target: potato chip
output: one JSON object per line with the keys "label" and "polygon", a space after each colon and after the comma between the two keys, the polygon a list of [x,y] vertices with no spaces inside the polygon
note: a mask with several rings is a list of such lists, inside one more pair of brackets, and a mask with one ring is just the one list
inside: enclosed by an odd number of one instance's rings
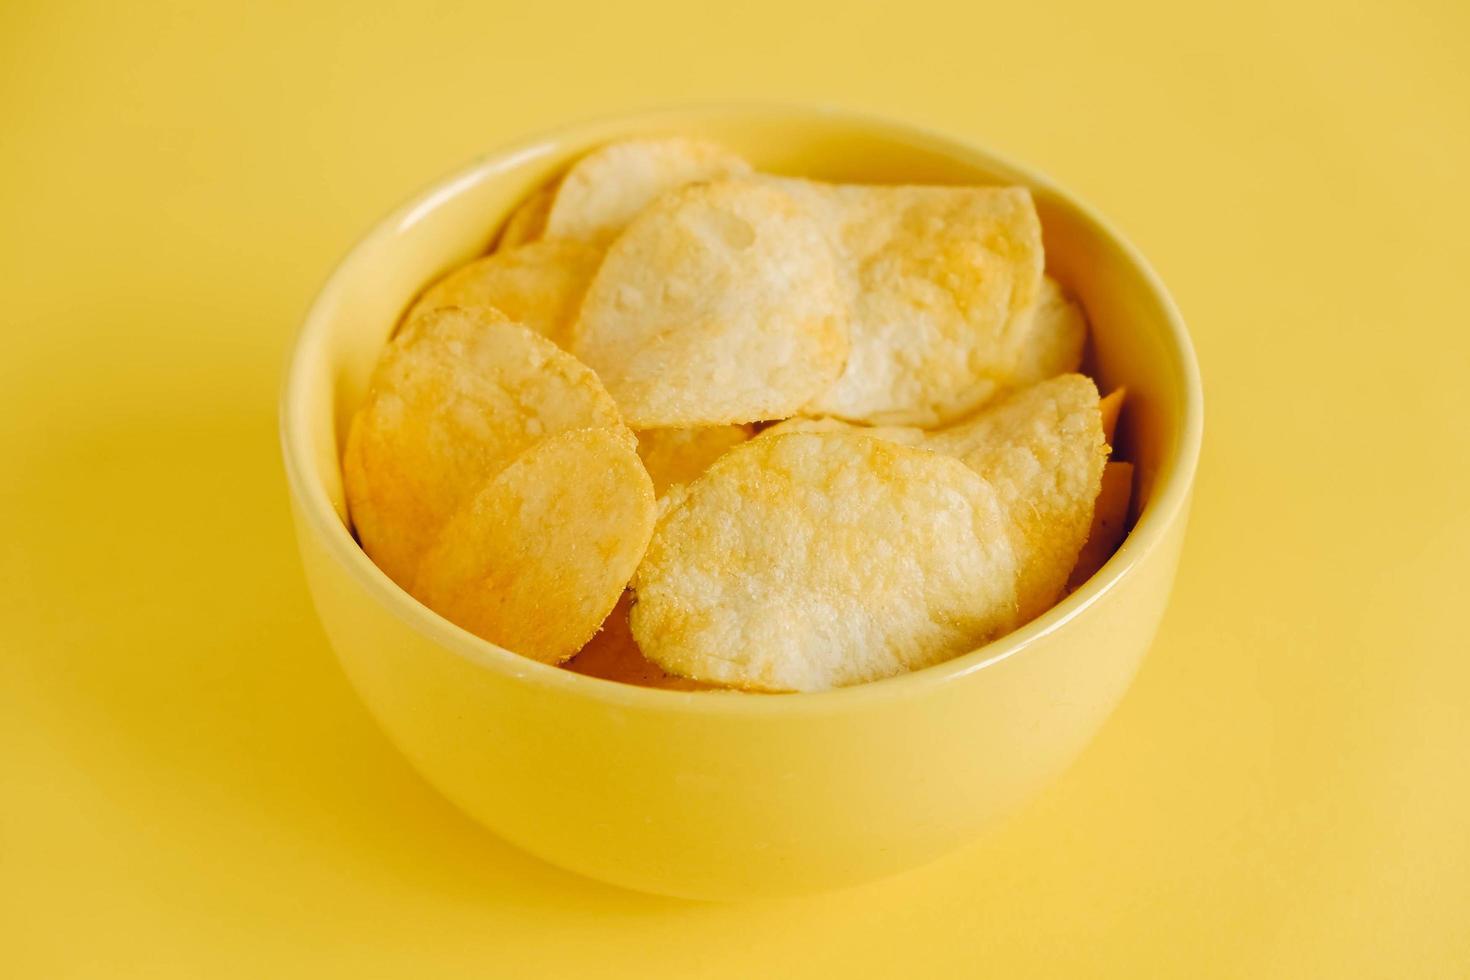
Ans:
{"label": "potato chip", "polygon": [[742,423],[791,416],[839,376],[846,353],[846,299],[832,254],[821,228],[780,189],[754,181],[717,181],[669,193],[641,214],[612,245],[588,291],[570,348],[599,374],[630,424],[638,429]]}
{"label": "potato chip", "polygon": [[1068,374],[1017,390],[963,423],[931,434],[924,445],[960,458],[993,486],[1009,518],[1020,575],[1018,590],[1021,623],[1028,621],[1054,604],[1061,594],[1089,531],[1108,448],[1103,436],[1097,389],[1085,375]]}
{"label": "potato chip", "polygon": [[555,185],[541,188],[531,194],[511,213],[500,234],[497,244],[498,251],[539,240],[543,235],[555,190]]}
{"label": "potato chip", "polygon": [[1089,532],[1069,579],[1069,586],[1074,589],[1097,573],[1119,547],[1125,533],[1133,481],[1133,464],[1121,461],[1110,461],[1105,466]]}
{"label": "potato chip", "polygon": [[563,665],[569,670],[588,676],[644,687],[687,691],[716,689],[712,686],[667,673],[657,664],[645,657],[633,638],[628,621],[632,592],[625,592],[596,635],[570,660]]}
{"label": "potato chip", "polygon": [[1063,374],[1076,372],[1080,368],[1087,338],[1087,323],[1080,305],[1066,293],[1057,281],[1044,275],[1037,299],[1028,314],[1028,324],[1021,347],[1018,362],[1010,376],[1010,383],[1017,386],[1030,384]]}
{"label": "potato chip", "polygon": [[614,606],[638,564],[652,532],[657,512],[651,482],[632,448],[611,429],[597,428],[563,432],[535,443],[468,498],[444,526],[420,562],[411,591],[423,603],[457,625],[507,649],[546,663],[559,663],[578,651],[596,632]]}
{"label": "potato chip", "polygon": [[637,597],[630,616],[631,630],[645,654],[673,674],[746,689],[814,691],[873,680],[938,663],[978,647],[1015,624],[1017,568],[1001,507],[988,483],[955,459],[845,432],[793,432],[752,440],[728,452],[695,482],[669,491],[652,540],[632,583]]}
{"label": "potato chip", "polygon": [[1126,387],[1118,387],[1101,399],[1099,407],[1105,439],[1111,446],[1114,442],[1118,419],[1126,397]]}
{"label": "potato chip", "polygon": [[690,428],[647,429],[637,432],[638,452],[653,481],[656,494],[661,497],[670,485],[688,483],[706,471],[711,464],[728,450],[752,437],[753,427],[749,425],[726,425]]}
{"label": "potato chip", "polygon": [[409,319],[435,308],[453,306],[472,310],[490,307],[559,344],[565,344],[587,288],[602,259],[602,250],[584,243],[547,240],[500,250],[457,268],[426,291],[409,313]]}
{"label": "potato chip", "polygon": [[804,414],[834,416],[875,424],[936,425],[959,417],[980,405],[1011,379],[1030,324],[1029,312],[1040,289],[1043,255],[1039,221],[1029,191],[1019,187],[966,187],[828,185],[807,181],[775,180],[825,226],[837,252],[851,298],[850,351],[841,379],[804,407]]}
{"label": "potato chip", "polygon": [[761,432],[762,438],[792,432],[847,432],[911,446],[922,446],[929,433],[917,427],[901,426],[867,426],[831,417],[821,417],[813,418],[797,416],[769,426]]}
{"label": "potato chip", "polygon": [[625,228],[642,211],[662,194],[689,184],[749,173],[749,164],[724,147],[711,142],[678,137],[632,139],[611,143],[585,156],[572,166],[555,191],[545,226],[545,236],[607,243]]}
{"label": "potato chip", "polygon": [[493,311],[471,312],[452,308],[432,311],[408,323],[387,347],[372,378],[365,402],[353,419],[344,457],[344,484],[351,517],[364,550],[395,583],[408,587],[421,556],[452,512],[487,480],[538,439],[572,429],[607,427],[632,450],[634,438],[622,424],[616,406],[593,372],[549,341]]}

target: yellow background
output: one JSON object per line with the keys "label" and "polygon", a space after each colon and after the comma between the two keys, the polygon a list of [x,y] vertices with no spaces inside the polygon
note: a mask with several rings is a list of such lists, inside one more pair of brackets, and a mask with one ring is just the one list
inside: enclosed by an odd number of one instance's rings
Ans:
{"label": "yellow background", "polygon": [[[1470,644],[1465,627],[1470,529],[1470,328],[1466,265],[1470,226],[1470,8],[1457,0],[1415,4],[948,3],[587,3],[568,10],[537,3],[69,4],[0,3],[0,861],[0,972],[10,976],[655,975],[1462,976],[1470,973]],[[290,538],[273,405],[287,343],[315,287],[346,246],[390,205],[483,149],[572,119],[671,101],[735,97],[813,100],[890,113],[981,141],[1049,172],[1110,215],[1156,264],[1192,325],[1207,385],[1206,446],[1179,588],[1157,644],[1121,709],[1071,774],[992,836],[938,864],[887,882],[816,898],[742,906],[697,905],[619,892],[541,865],[480,831],[427,788],[373,727],[332,660],[308,604]]]}

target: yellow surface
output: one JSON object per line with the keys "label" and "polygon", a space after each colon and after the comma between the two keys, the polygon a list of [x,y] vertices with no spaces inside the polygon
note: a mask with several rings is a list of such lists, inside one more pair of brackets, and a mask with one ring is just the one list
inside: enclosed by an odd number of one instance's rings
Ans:
{"label": "yellow surface", "polygon": [[[25,2],[0,5],[0,296],[6,347],[0,362],[0,946],[7,971],[23,976],[559,974],[748,976],[753,973],[1279,976],[1457,976],[1470,965],[1470,817],[1466,579],[1470,345],[1462,286],[1470,162],[1470,19],[1463,4],[1153,6],[893,5],[590,5],[585,17],[536,5],[70,6]],[[1109,214],[1157,265],[1191,323],[1209,391],[1209,431],[1179,583],[1159,641],[1118,712],[1072,771],[1002,829],[958,855],[900,878],[825,897],[736,906],[696,905],[623,893],[546,867],[482,832],[422,784],[373,726],[326,650],[297,570],[275,439],[274,403],[285,346],[320,278],[349,242],[407,192],[493,144],[563,121],[678,97],[791,97],[853,105],[937,126],[1036,164]]]}

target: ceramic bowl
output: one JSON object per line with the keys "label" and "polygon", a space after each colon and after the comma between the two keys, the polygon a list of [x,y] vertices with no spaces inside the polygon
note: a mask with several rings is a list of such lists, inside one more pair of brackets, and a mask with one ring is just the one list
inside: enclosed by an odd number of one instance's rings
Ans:
{"label": "ceramic bowl", "polygon": [[[309,311],[292,356],[280,406],[283,449],[301,554],[316,608],[344,670],[371,712],[408,759],[447,797],[499,836],[556,865],[629,888],[693,898],[731,899],[812,891],[855,883],[920,865],[962,845],[1064,770],[1086,746],[1127,689],[1165,609],[1182,543],[1202,429],[1201,385],[1189,338],[1169,295],[1142,257],[1090,209],[1043,176],[978,147],[891,121],[817,108],[735,106],[634,114],[567,128],[484,156],[420,194],[373,228],[335,269]],[[345,433],[375,360],[404,308],[425,281],[487,248],[501,220],[521,198],[589,149],[614,138],[663,132],[708,137],[726,143],[763,170],[852,182],[1021,183],[1033,189],[1044,226],[1048,268],[1082,298],[1093,325],[1095,372],[1104,389],[1125,384],[1130,392],[1118,444],[1137,467],[1138,521],[1119,551],[1098,574],[1042,617],[980,650],[905,676],[827,693],[775,696],[673,692],[619,685],[533,662],[466,633],[419,604],[375,568],[347,527],[339,463]]]}

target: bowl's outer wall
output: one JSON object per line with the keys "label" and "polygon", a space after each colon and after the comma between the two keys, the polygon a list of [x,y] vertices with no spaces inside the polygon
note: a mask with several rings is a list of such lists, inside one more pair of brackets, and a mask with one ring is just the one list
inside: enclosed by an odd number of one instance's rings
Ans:
{"label": "bowl's outer wall", "polygon": [[1155,632],[1174,572],[1183,525],[1176,525],[1165,544],[1089,608],[1085,619],[1039,638],[1021,654],[958,677],[917,696],[833,703],[831,709],[787,714],[719,713],[625,706],[528,682],[524,676],[486,669],[426,637],[379,604],[365,601],[361,587],[310,532],[300,538],[308,580],[326,631],[357,691],[401,750],[439,790],[495,832],[552,863],[630,888],[695,898],[736,898],[820,890],[910,868],[951,850],[1058,774],[1079,753],[1121,697]]}
{"label": "bowl's outer wall", "polygon": [[[1181,451],[1197,401],[1190,353],[1169,323],[1170,303],[1126,249],[1047,184],[972,149],[900,127],[816,110],[720,109],[652,114],[590,125],[489,158],[399,210],[362,241],[327,284],[308,318],[288,381],[283,421],[298,537],[311,592],[332,645],[363,700],[403,752],[441,791],[495,832],[553,863],[624,886],[686,897],[730,898],[818,890],[899,871],[950,851],[1061,772],[1080,752],[1124,693],[1161,619],[1182,544],[1195,445]],[[486,247],[507,208],[585,148],[618,135],[662,130],[704,134],[726,141],[764,168],[836,179],[956,182],[1002,180],[1032,183],[1046,225],[1049,268],[1083,297],[1093,323],[1095,368],[1107,385],[1126,384],[1131,392],[1120,443],[1139,466],[1143,519],[1153,525],[1145,548],[1132,536],[1098,579],[1022,632],[1014,654],[932,684],[885,682],[858,696],[776,697],[760,710],[702,710],[700,704],[748,696],[639,692],[636,700],[605,696],[609,685],[520,660],[463,635],[405,600],[351,544],[344,526],[338,448],[377,354],[400,313],[426,279]],[[1148,513],[1154,486],[1160,479],[1186,483],[1166,513]],[[339,520],[320,519],[329,501]]]}

